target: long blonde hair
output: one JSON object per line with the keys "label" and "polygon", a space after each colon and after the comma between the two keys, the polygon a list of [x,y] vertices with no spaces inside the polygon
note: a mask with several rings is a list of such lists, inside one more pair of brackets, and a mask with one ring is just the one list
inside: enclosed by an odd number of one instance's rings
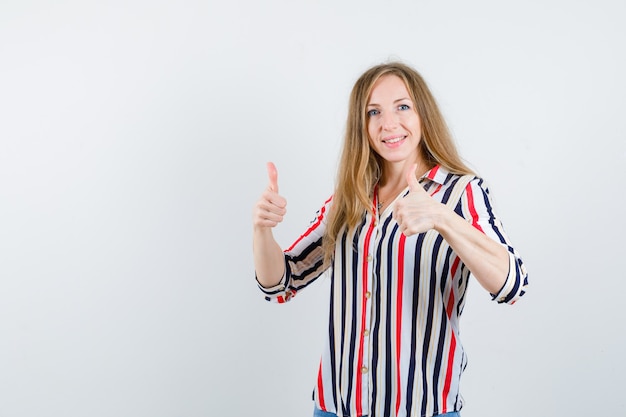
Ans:
{"label": "long blonde hair", "polygon": [[373,87],[377,80],[386,75],[397,75],[405,84],[420,118],[422,129],[422,138],[419,144],[420,152],[429,169],[439,164],[452,173],[461,174],[469,174],[473,172],[462,162],[444,119],[432,94],[420,74],[412,68],[400,62],[391,62],[374,66],[366,71],[356,82],[351,92],[343,147],[336,180],[336,184],[323,243],[326,263],[331,260],[336,241],[344,228],[353,229],[358,225],[366,211],[372,211],[372,194],[375,186],[381,175],[383,159],[371,149],[368,131],[367,105]]}

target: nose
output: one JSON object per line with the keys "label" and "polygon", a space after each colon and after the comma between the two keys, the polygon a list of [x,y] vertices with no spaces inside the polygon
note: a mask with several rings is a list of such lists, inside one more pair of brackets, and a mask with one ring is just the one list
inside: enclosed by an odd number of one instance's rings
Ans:
{"label": "nose", "polygon": [[398,124],[398,120],[397,115],[393,112],[384,112],[381,116],[381,125],[383,129],[388,131],[396,128]]}

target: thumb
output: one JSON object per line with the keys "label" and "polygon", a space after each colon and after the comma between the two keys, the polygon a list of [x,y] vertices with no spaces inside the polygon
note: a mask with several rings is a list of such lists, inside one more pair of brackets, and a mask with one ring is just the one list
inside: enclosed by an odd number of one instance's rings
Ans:
{"label": "thumb", "polygon": [[269,186],[271,190],[277,193],[278,193],[279,189],[278,188],[278,173],[276,167],[273,162],[268,162],[267,165],[267,169],[269,180]]}
{"label": "thumb", "polygon": [[424,190],[418,181],[416,174],[417,164],[414,164],[407,170],[406,175],[406,179],[409,187],[409,191],[411,192],[415,192],[424,191]]}

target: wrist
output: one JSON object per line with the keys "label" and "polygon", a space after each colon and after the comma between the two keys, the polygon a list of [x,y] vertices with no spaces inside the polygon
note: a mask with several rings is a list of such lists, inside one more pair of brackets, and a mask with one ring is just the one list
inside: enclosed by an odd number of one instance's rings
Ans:
{"label": "wrist", "polygon": [[436,203],[439,205],[437,209],[433,218],[433,229],[440,233],[440,234],[444,234],[449,229],[453,219],[452,220],[451,216],[456,214],[451,210],[444,204],[440,203]]}

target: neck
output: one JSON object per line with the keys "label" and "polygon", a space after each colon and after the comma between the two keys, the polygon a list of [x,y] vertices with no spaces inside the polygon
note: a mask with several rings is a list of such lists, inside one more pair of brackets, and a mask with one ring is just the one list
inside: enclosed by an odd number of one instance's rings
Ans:
{"label": "neck", "polygon": [[378,197],[378,209],[381,211],[385,209],[392,201],[396,199],[401,192],[408,186],[405,176],[395,176],[392,178],[387,177],[380,181],[378,185],[377,193]]}
{"label": "neck", "polygon": [[[399,188],[402,184],[402,188],[407,187],[406,173],[412,163],[405,162],[401,163],[386,163],[383,167],[383,171],[379,183],[379,188]],[[417,161],[417,165],[416,174],[418,178],[425,174],[429,169],[423,161]]]}

